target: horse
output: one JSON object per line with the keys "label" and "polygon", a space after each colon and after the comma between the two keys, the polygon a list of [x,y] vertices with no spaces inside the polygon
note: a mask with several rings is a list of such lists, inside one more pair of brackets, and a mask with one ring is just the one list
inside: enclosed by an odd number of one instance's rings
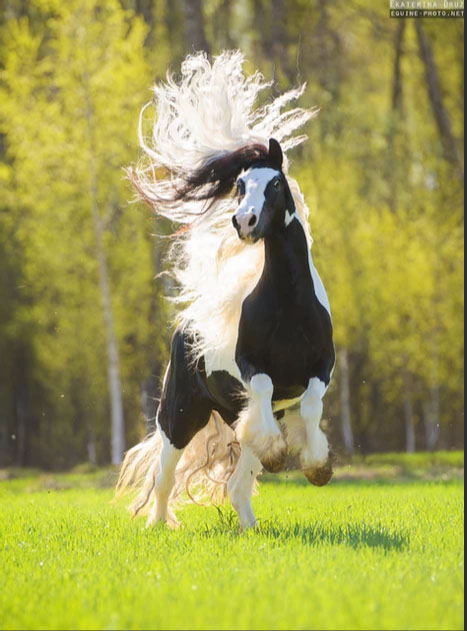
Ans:
{"label": "horse", "polygon": [[154,104],[158,112],[149,138],[145,137],[147,104],[140,115],[139,135],[144,161],[127,171],[139,195],[159,214],[182,226],[174,234],[169,260],[180,291],[178,301],[184,304],[176,325],[156,416],[156,431],[125,454],[117,487],[118,494],[132,486],[140,488],[132,513],[149,508],[148,526],[161,522],[177,525],[172,505],[185,489],[194,501],[191,484],[204,489],[213,499],[220,488],[222,499],[227,493],[239,519],[241,530],[258,526],[252,507],[252,495],[262,468],[275,474],[283,469],[289,454],[298,454],[305,477],[317,487],[328,483],[333,473],[328,441],[320,426],[324,398],[335,364],[331,311],[326,291],[313,262],[307,208],[297,183],[289,176],[286,152],[307,138],[291,134],[316,114],[316,110],[297,107],[281,114],[283,106],[303,93],[305,86],[288,91],[262,107],[253,107],[259,92],[270,86],[259,72],[246,78],[242,71],[244,56],[238,51],[226,51],[212,61],[202,52],[185,58],[179,83],[170,73],[165,84],[156,84]]}

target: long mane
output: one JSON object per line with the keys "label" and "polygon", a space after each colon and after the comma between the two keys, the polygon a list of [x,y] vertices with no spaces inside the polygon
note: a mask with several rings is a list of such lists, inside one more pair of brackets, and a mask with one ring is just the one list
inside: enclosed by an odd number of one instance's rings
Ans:
{"label": "long mane", "polygon": [[[288,167],[286,152],[306,140],[306,135],[292,135],[318,112],[314,109],[293,108],[282,112],[285,106],[302,95],[306,85],[289,91],[259,107],[255,105],[259,94],[272,85],[258,72],[246,78],[243,72],[244,55],[238,51],[227,51],[210,61],[204,52],[189,56],[183,62],[179,82],[169,73],[166,82],[154,86],[154,99],[142,109],[139,125],[139,139],[143,154],[139,164],[127,171],[140,197],[154,208],[154,212],[186,227],[174,233],[170,259],[172,270],[179,284],[180,292],[177,300],[182,306],[179,319],[194,335],[193,359],[205,356],[208,370],[225,369],[238,375],[234,355],[241,305],[260,277],[264,263],[264,246],[260,241],[257,245],[245,244],[239,240],[230,220],[236,206],[231,192],[239,172],[255,163],[267,163],[269,138],[273,137],[281,143],[284,156],[284,173]],[[297,183],[287,176],[299,217],[311,248],[307,209]],[[149,121],[146,112],[153,105],[158,115]]]}

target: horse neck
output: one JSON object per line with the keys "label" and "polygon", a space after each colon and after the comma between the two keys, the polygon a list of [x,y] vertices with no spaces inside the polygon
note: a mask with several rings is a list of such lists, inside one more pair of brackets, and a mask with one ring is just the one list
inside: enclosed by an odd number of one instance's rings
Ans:
{"label": "horse neck", "polygon": [[310,284],[313,289],[313,282],[310,270],[308,246],[304,230],[299,220],[296,218],[287,226],[264,238],[265,252],[265,261],[262,279],[273,283],[277,287],[287,293],[292,292],[296,293],[300,289],[309,290]]}

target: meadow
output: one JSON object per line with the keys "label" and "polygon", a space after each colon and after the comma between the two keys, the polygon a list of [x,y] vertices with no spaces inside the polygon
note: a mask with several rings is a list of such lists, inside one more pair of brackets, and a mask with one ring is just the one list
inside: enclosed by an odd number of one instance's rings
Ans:
{"label": "meadow", "polygon": [[143,520],[130,521],[125,502],[111,503],[114,471],[100,469],[92,473],[54,474],[5,472],[0,483],[0,628],[8,629],[463,629],[463,453],[435,456],[379,457],[338,469],[335,481],[323,488],[310,487],[298,472],[286,472],[276,476],[264,476],[253,505],[261,523],[258,531],[239,533],[237,520],[228,504],[220,508],[189,505],[177,513],[183,526],[174,532],[163,526],[146,531]]}

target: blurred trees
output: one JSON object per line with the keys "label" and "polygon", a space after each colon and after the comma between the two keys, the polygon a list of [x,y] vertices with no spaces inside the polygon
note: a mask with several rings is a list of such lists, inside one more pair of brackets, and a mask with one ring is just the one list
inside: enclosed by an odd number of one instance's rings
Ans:
{"label": "blurred trees", "polygon": [[87,459],[101,463],[118,460],[123,447],[123,419],[127,447],[145,434],[145,417],[152,417],[171,332],[171,312],[161,295],[166,291],[155,275],[162,270],[163,242],[151,236],[165,227],[153,225],[148,209],[129,204],[133,196],[121,169],[138,157],[136,130],[139,109],[150,98],[149,86],[195,47],[217,52],[226,47],[240,46],[248,56],[247,72],[258,68],[276,78],[278,91],[305,79],[309,85],[302,104],[320,106],[320,115],[308,127],[309,141],[292,156],[291,172],[300,181],[310,207],[315,259],[331,298],[338,356],[334,382],[326,398],[326,416],[334,445],[352,452],[461,446],[463,438],[463,70],[463,20],[390,21],[386,6],[378,8],[366,1],[265,0],[71,0],[65,3],[54,0],[6,0],[0,20],[0,463],[65,467]]}

